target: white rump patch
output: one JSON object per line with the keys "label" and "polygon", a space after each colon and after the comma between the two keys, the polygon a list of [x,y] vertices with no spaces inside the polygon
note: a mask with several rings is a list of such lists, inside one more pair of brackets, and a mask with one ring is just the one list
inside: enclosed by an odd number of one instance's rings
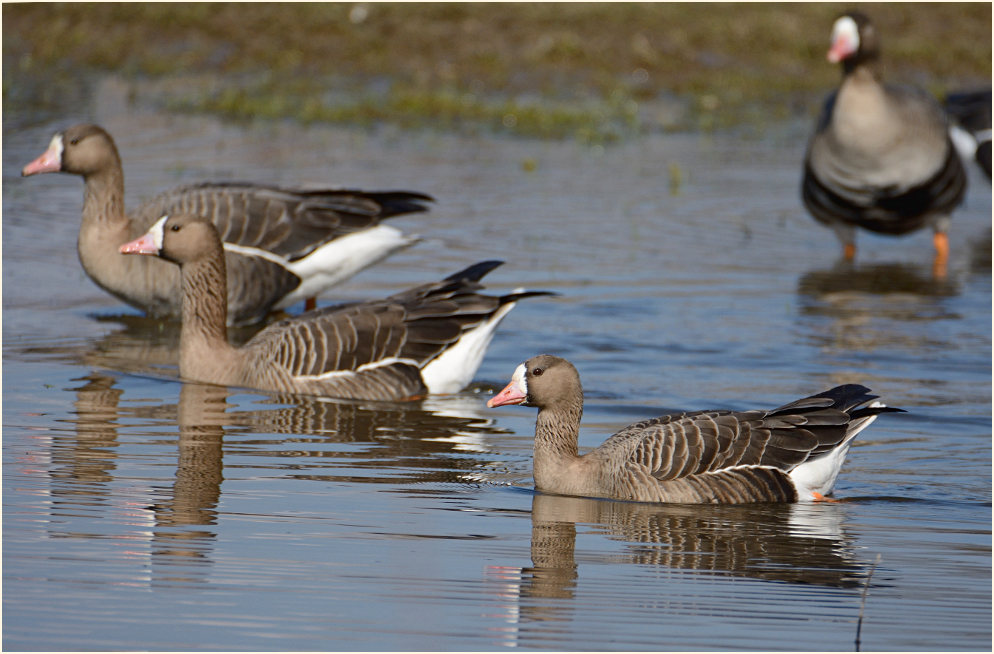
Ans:
{"label": "white rump patch", "polygon": [[446,350],[422,369],[422,377],[430,393],[456,393],[466,387],[472,380],[480,366],[487,349],[499,324],[516,304],[512,302],[503,306],[487,321],[462,335],[455,345]]}
{"label": "white rump patch", "polygon": [[396,228],[385,225],[380,225],[332,240],[298,261],[290,262],[267,251],[265,257],[280,264],[301,278],[302,282],[294,291],[286,296],[276,305],[276,309],[282,309],[311,297],[316,297],[324,291],[345,281],[365,268],[418,241],[419,237],[406,235]]}
{"label": "white rump patch", "polygon": [[[808,461],[799,465],[790,472],[789,476],[797,489],[798,501],[812,501],[814,492],[826,495],[831,493],[852,441],[859,433],[871,424],[878,417],[874,415],[852,421],[849,426],[849,431],[844,441],[833,450],[813,460]],[[886,406],[877,400],[866,406],[873,407],[881,407]]]}

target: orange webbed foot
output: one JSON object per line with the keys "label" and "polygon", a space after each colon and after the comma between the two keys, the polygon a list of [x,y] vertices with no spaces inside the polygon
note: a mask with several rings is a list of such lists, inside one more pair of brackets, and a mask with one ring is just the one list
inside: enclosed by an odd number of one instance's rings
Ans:
{"label": "orange webbed foot", "polygon": [[949,253],[949,248],[948,235],[943,232],[935,232],[933,236],[933,241],[935,249],[935,257],[933,263],[933,273],[936,278],[941,279],[946,276],[947,265]]}

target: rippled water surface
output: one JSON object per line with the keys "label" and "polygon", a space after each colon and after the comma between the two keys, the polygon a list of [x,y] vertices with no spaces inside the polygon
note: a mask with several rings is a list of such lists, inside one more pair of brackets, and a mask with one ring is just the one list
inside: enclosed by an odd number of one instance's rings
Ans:
{"label": "rippled water surface", "polygon": [[[991,642],[991,187],[972,169],[967,204],[955,215],[949,275],[933,277],[928,233],[897,240],[862,234],[856,266],[838,265],[835,236],[812,221],[800,206],[798,184],[807,123],[712,134],[659,135],[605,148],[498,138],[271,124],[239,126],[130,109],[111,84],[94,101],[57,117],[4,114],[3,151],[3,644],[6,649],[283,649],[490,650],[511,647],[581,649],[853,649],[864,590],[862,648],[890,650],[988,650]],[[85,120],[101,122],[116,138],[124,160],[129,204],[176,184],[203,179],[246,179],[288,184],[414,189],[439,199],[432,213],[390,220],[426,240],[349,282],[325,301],[379,296],[492,257],[507,261],[487,279],[497,292],[520,286],[558,291],[562,296],[523,301],[506,320],[470,390],[413,404],[340,402],[181,383],[176,376],[176,327],[146,320],[98,289],[83,273],[74,252],[82,198],[82,180],[58,174],[19,179],[20,168],[44,149],[54,129]],[[842,382],[860,382],[909,413],[883,416],[855,442],[836,489],[840,503],[811,506],[686,507],[644,505],[538,495],[531,491],[532,408],[485,409],[484,402],[523,359],[545,350],[571,358],[580,369],[588,396],[580,447],[591,447],[628,422],[677,409],[773,407]]]}

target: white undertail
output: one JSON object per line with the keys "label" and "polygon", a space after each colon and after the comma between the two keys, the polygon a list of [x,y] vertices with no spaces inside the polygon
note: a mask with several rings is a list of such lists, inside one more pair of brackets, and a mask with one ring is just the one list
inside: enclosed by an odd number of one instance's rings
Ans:
{"label": "white undertail", "polygon": [[456,344],[446,350],[422,369],[422,377],[430,393],[457,393],[471,382],[479,367],[499,324],[515,305],[512,301],[499,308],[490,319],[462,335]]}
{"label": "white undertail", "polygon": [[[793,469],[789,474],[797,490],[799,502],[813,501],[815,492],[825,496],[831,493],[852,441],[859,433],[870,425],[876,419],[877,415],[873,415],[856,419],[850,423],[846,437],[835,449],[815,459],[807,461]],[[881,407],[886,406],[881,402],[875,401],[870,403],[867,407]]]}

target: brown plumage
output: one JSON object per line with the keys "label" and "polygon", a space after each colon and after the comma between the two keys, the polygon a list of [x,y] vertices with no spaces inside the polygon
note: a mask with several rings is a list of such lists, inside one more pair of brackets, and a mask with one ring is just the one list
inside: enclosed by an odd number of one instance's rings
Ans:
{"label": "brown plumage", "polygon": [[534,452],[534,476],[537,490],[559,494],[653,502],[706,503],[786,502],[811,500],[830,493],[852,439],[882,412],[901,410],[884,407],[864,386],[849,384],[767,411],[700,411],[667,415],[629,425],[586,454],[578,455],[578,436],[583,404],[583,393],[578,372],[569,361],[549,355],[538,355],[520,365],[506,388],[488,402],[488,406],[519,404],[538,407]]}
{"label": "brown plumage", "polygon": [[401,400],[432,393],[456,392],[470,382],[499,323],[520,298],[549,293],[521,291],[495,297],[478,292],[484,287],[478,281],[501,262],[481,262],[440,281],[418,286],[384,299],[325,308],[269,325],[240,348],[227,343],[225,325],[225,268],[219,236],[212,224],[196,216],[182,214],[160,219],[146,235],[120,247],[123,254],[154,254],[179,265],[183,300],[180,345],[180,373],[183,378],[226,385],[354,399]]}
{"label": "brown plumage", "polygon": [[152,198],[127,215],[124,209],[124,175],[120,157],[111,135],[97,125],[77,125],[55,135],[47,151],[23,168],[22,175],[58,172],[81,175],[85,180],[83,212],[78,244],[79,258],[87,274],[102,288],[122,300],[154,316],[179,318],[181,303],[178,269],[153,258],[126,257],[117,252],[120,245],[145,233],[163,214],[190,213],[212,220],[226,246],[230,324],[258,322],[270,312],[312,297],[417,240],[379,222],[398,214],[425,211],[431,196],[407,191],[368,192],[357,190],[299,190],[252,183],[204,183],[178,187]]}

